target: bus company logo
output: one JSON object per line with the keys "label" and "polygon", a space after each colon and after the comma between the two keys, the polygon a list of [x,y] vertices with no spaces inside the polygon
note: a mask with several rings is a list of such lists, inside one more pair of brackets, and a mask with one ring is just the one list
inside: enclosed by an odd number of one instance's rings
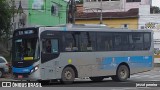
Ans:
{"label": "bus company logo", "polygon": [[2,87],[42,87],[41,83],[31,82],[2,82]]}
{"label": "bus company logo", "polygon": [[11,87],[11,82],[2,82],[2,87]]}

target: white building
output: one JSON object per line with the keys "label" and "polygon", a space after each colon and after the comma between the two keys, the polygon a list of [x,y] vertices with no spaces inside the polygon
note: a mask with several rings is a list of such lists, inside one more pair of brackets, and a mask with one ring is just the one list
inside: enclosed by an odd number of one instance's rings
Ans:
{"label": "white building", "polygon": [[[159,52],[160,54],[160,14],[151,14],[150,11],[150,6],[148,5],[141,5],[139,9],[139,29],[150,29],[154,31],[154,48],[156,49],[157,53]],[[160,63],[160,58],[155,58],[155,61],[156,63]]]}
{"label": "white building", "polygon": [[95,13],[96,11],[96,9],[101,9],[102,7],[103,12],[116,12],[127,11],[132,8],[139,8],[140,5],[151,5],[152,1],[153,0],[102,0],[102,2],[101,4],[101,0],[84,0],[84,2],[83,7],[87,9],[87,11],[93,11],[93,9]]}

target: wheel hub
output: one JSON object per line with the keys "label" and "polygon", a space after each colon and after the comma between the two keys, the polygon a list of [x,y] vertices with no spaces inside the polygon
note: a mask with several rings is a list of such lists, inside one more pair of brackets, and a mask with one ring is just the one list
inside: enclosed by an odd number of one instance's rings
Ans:
{"label": "wheel hub", "polygon": [[120,73],[121,78],[125,78],[126,76],[126,72],[123,68]]}
{"label": "wheel hub", "polygon": [[72,78],[72,73],[70,71],[66,71],[65,73],[65,77],[68,81],[69,80]]}

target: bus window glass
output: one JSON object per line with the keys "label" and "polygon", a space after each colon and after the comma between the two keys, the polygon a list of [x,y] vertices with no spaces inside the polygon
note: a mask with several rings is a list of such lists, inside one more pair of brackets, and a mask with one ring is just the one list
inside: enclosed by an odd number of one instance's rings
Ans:
{"label": "bus window glass", "polygon": [[67,52],[74,51],[78,51],[78,33],[74,32],[66,32],[68,33],[64,33],[63,39],[63,43],[64,47],[63,45],[64,49],[63,50]]}
{"label": "bus window glass", "polygon": [[96,51],[96,36],[95,32],[88,32],[87,36],[88,38],[88,43],[87,50],[90,51]]}
{"label": "bus window glass", "polygon": [[81,36],[80,34],[81,38],[80,46],[81,50],[82,51],[92,51],[93,49],[91,43],[90,33],[88,32],[81,32]]}
{"label": "bus window glass", "polygon": [[97,50],[100,51],[111,51],[113,47],[112,48],[113,42],[112,37],[112,33],[97,33]]}
{"label": "bus window glass", "polygon": [[52,49],[51,47],[51,53],[58,53],[58,40],[56,39],[52,39],[51,41],[51,45]]}
{"label": "bus window glass", "polygon": [[15,52],[14,55],[15,53],[14,60],[18,61],[21,60],[29,60],[38,59],[39,57],[39,49],[38,42],[37,38],[29,38],[27,39],[18,39],[14,40],[15,44],[15,49],[14,47]]}
{"label": "bus window glass", "polygon": [[43,45],[43,53],[49,53],[47,54],[51,53],[50,54],[58,53],[58,40],[56,39],[43,39],[43,43],[42,41]]}
{"label": "bus window glass", "polygon": [[144,33],[144,50],[149,50],[151,45],[150,42],[151,42],[151,38],[150,33]]}
{"label": "bus window glass", "polygon": [[130,37],[129,38],[132,49],[133,50],[143,50],[143,34],[141,33],[134,33],[130,34]]}

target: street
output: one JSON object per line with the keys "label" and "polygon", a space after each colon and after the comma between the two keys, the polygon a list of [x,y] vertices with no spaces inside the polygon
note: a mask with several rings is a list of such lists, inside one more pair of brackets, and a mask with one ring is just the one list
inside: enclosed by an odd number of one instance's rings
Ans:
{"label": "street", "polygon": [[[130,80],[129,78],[127,82],[115,82],[110,79],[112,78],[107,78],[101,82],[94,82],[87,78],[83,79],[76,79],[74,83],[72,84],[66,85],[59,83],[53,83],[47,84],[43,84],[43,87],[50,87],[59,89],[58,88],[58,87],[62,89],[63,89],[62,87],[72,88],[70,89],[77,87],[84,88],[82,87],[89,88],[94,87],[95,90],[96,90],[97,87],[99,87],[103,90],[138,90],[136,89],[141,90],[160,90],[157,88],[160,88],[160,68],[158,67],[157,67],[152,70],[148,72],[140,73],[132,75],[131,74]],[[0,81],[15,81],[10,78],[1,78]],[[149,85],[154,84],[158,85],[156,86],[149,86],[147,87],[148,83]],[[144,84],[141,86],[138,86],[138,84]],[[145,83],[145,86],[143,86],[144,85]]]}
{"label": "street", "polygon": [[[159,90],[160,86],[160,68],[154,68],[152,71],[141,73],[133,75],[131,75],[130,80],[129,78],[127,82],[115,82],[110,79],[112,78],[105,79],[104,81],[100,82],[93,82],[88,79],[82,79],[84,80],[79,79],[75,80],[75,82],[73,84],[69,85],[65,85],[58,83],[52,83],[49,85],[45,85],[42,87],[70,87],[72,89],[71,87],[81,87],[76,89],[78,90],[82,90],[80,88],[84,87],[88,88],[95,87],[91,89],[93,90],[97,90],[98,88],[96,87],[101,87],[98,89],[103,90]],[[137,86],[135,85],[139,83],[142,83],[147,85],[148,84],[157,84],[157,87],[137,87],[139,86],[135,87]]]}

